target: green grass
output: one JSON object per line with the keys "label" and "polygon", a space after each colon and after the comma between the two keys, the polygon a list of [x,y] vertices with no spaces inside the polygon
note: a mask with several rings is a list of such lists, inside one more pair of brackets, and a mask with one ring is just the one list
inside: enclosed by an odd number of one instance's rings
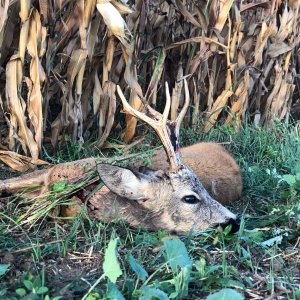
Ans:
{"label": "green grass", "polygon": [[[152,299],[221,299],[240,299],[239,294],[246,299],[266,299],[271,296],[275,299],[300,299],[300,209],[299,198],[300,176],[300,134],[294,127],[277,124],[276,127],[259,129],[244,125],[236,134],[230,127],[213,129],[208,134],[204,134],[202,128],[182,130],[182,144],[187,145],[202,141],[221,142],[231,152],[242,168],[244,184],[243,198],[231,208],[244,213],[240,231],[234,235],[228,234],[227,230],[220,232],[216,229],[210,229],[201,235],[184,237],[174,237],[163,231],[153,232],[128,227],[122,220],[107,224],[90,219],[84,211],[75,220],[67,221],[46,218],[43,210],[37,221],[30,229],[20,221],[20,212],[26,211],[26,204],[17,205],[19,199],[11,199],[9,204],[1,200],[0,227],[0,299],[64,299],[80,299],[90,291],[86,299]],[[45,151],[45,158],[56,163],[96,155],[90,146],[79,147],[70,142],[52,158]],[[79,188],[83,183],[78,186],[64,187],[57,186],[51,193],[48,200],[53,206],[65,204],[69,189]],[[141,145],[131,150],[139,155],[154,147],[157,141],[153,134],[149,134],[147,139]],[[120,156],[123,150],[113,149],[107,154]],[[217,292],[225,294],[213,296]]]}

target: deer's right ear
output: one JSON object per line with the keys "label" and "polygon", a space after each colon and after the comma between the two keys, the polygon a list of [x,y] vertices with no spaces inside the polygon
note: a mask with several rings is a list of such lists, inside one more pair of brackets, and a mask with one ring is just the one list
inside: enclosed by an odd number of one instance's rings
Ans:
{"label": "deer's right ear", "polygon": [[97,164],[97,170],[100,177],[103,182],[107,187],[111,191],[119,196],[126,198],[130,200],[147,200],[146,194],[146,190],[148,183],[146,177],[141,174],[141,176],[138,176],[130,170],[125,168],[120,167],[108,164]]}

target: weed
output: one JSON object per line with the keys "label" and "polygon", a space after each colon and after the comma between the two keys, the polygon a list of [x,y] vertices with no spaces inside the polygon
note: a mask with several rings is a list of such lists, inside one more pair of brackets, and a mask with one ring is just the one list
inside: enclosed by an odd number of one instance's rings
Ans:
{"label": "weed", "polygon": [[[202,140],[220,142],[231,152],[241,167],[244,181],[243,199],[231,208],[243,214],[239,232],[233,235],[229,233],[229,227],[222,231],[212,228],[198,234],[191,232],[190,236],[176,238],[163,231],[149,232],[142,229],[128,227],[121,219],[107,224],[90,218],[85,211],[72,220],[61,220],[53,216],[49,219],[46,215],[58,206],[70,204],[69,195],[89,182],[92,178],[78,184],[68,185],[62,181],[56,184],[45,199],[38,202],[31,201],[18,204],[21,198],[16,198],[5,204],[0,215],[0,298],[52,299],[56,297],[67,299],[144,299],[232,299],[252,298],[264,299],[268,297],[290,299],[300,299],[300,242],[299,237],[300,215],[299,193],[300,177],[300,141],[299,134],[294,127],[277,124],[271,128],[256,128],[246,125],[235,132],[229,127],[216,128],[204,135],[200,125],[196,130],[187,128],[182,130],[182,142],[186,145]],[[45,157],[57,163],[99,154],[90,147],[80,147],[70,141],[53,157],[45,153]],[[142,156],[145,163],[149,160],[157,141],[152,133],[147,136],[144,142],[134,149],[129,163]],[[38,220],[34,223],[25,222],[25,213],[34,220]],[[111,151],[118,155],[124,154],[122,148]]]}

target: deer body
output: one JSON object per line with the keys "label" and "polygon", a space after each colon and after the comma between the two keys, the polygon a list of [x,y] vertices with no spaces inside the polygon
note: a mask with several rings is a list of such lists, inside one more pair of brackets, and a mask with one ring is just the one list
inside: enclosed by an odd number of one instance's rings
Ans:
{"label": "deer body", "polygon": [[[37,172],[18,179],[0,181],[0,191],[15,192],[22,186],[26,187],[34,185],[40,186],[40,192],[43,193],[56,182],[64,179],[71,183],[79,180],[97,169],[100,179],[105,185],[88,199],[87,210],[101,220],[108,220],[120,216],[132,226],[140,226],[152,230],[163,229],[174,232],[186,234],[192,229],[199,231],[218,224],[232,224],[235,230],[238,226],[236,221],[237,217],[209,194],[206,188],[211,189],[220,199],[229,202],[223,196],[229,193],[230,187],[239,181],[239,189],[234,195],[239,194],[241,183],[239,170],[231,157],[218,146],[214,144],[209,146],[200,144],[189,147],[182,153],[186,164],[190,164],[191,168],[181,163],[178,144],[179,134],[179,127],[188,108],[189,102],[189,94],[186,80],[184,80],[185,94],[185,105],[175,121],[169,121],[168,116],[170,109],[170,96],[168,87],[166,83],[166,107],[162,115],[145,103],[146,114],[135,110],[127,102],[118,85],[117,89],[125,112],[144,121],[153,128],[161,139],[169,164],[169,168],[162,164],[165,159],[154,159],[153,166],[158,168],[158,170],[142,167],[137,170],[129,169],[107,164],[96,164],[96,160],[92,158],[55,166],[48,170]],[[221,167],[215,159],[222,159],[230,162],[225,167]],[[217,151],[223,155],[212,158],[209,154]],[[227,173],[233,165],[236,170],[229,177]],[[205,188],[197,176],[197,171],[205,184]],[[85,188],[89,192],[91,185]],[[229,179],[222,181],[221,177]],[[202,152],[200,148],[208,150]],[[220,191],[225,188],[224,194]]]}
{"label": "deer body", "polygon": [[[98,164],[98,171],[105,185],[90,198],[88,207],[90,214],[101,220],[109,221],[117,218],[121,218],[134,227],[141,226],[146,229],[155,230],[162,229],[179,233],[186,233],[191,229],[200,230],[219,223],[226,223],[231,219],[235,219],[235,215],[214,200],[205,189],[209,190],[216,178],[222,180],[214,185],[218,193],[214,198],[221,202],[230,202],[230,195],[240,195],[241,189],[241,179],[239,169],[234,160],[221,146],[213,143],[200,143],[181,149],[183,160],[193,168],[195,175],[188,168],[178,173],[167,175],[165,171],[168,165],[165,153],[160,150],[154,153],[151,168],[159,169],[158,171],[146,168],[135,171],[106,164]],[[18,192],[30,187],[41,187],[34,192],[30,192],[31,198],[48,190],[52,185],[60,180],[66,180],[71,184],[89,175],[96,170],[97,163],[95,158],[88,158],[77,161],[57,165],[47,170],[42,170],[11,179],[0,181],[0,191],[9,193]],[[206,195],[198,204],[183,203],[182,198],[185,193],[189,195],[199,192]],[[78,207],[71,206],[63,213],[66,217],[78,212]],[[232,170],[224,164],[226,158],[231,164]],[[187,181],[191,183],[183,182],[187,172],[189,175]],[[203,183],[203,188],[196,175],[198,175]],[[166,203],[163,199],[173,199]],[[195,214],[199,220],[195,223]],[[179,190],[183,195],[177,195]],[[218,149],[218,156],[214,154]],[[87,186],[87,193],[91,191]],[[215,169],[210,165],[215,164]],[[145,180],[141,184],[140,179]]]}

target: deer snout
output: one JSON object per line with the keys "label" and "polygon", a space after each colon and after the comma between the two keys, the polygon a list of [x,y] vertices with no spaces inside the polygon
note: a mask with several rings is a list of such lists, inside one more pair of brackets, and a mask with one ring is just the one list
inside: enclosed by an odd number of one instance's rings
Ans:
{"label": "deer snout", "polygon": [[240,217],[238,216],[233,217],[235,218],[231,218],[226,222],[219,225],[224,229],[229,225],[231,225],[232,226],[230,232],[230,233],[234,233],[238,232],[238,231],[240,227]]}

